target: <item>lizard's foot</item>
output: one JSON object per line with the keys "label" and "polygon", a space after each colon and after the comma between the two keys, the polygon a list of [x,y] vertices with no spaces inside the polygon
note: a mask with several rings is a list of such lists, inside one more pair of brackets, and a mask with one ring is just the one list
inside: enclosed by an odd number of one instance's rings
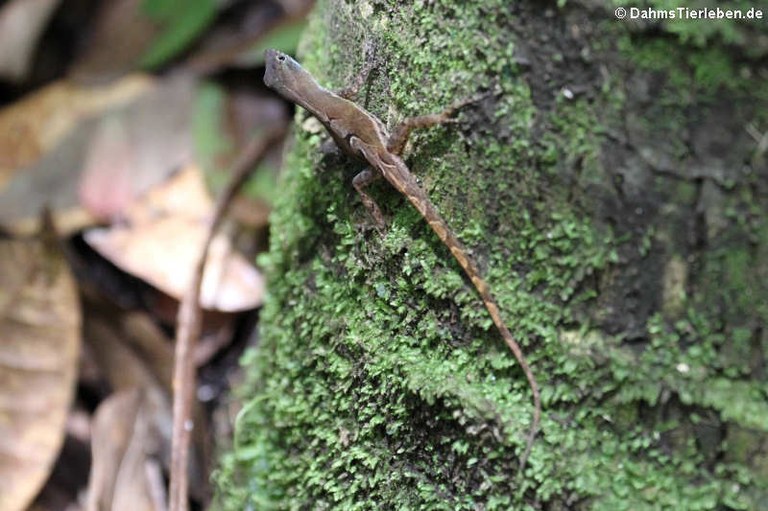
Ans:
{"label": "lizard's foot", "polygon": [[365,190],[366,187],[383,176],[372,168],[367,168],[354,177],[352,183],[354,187],[360,196],[361,200],[375,223],[379,232],[383,232],[386,226],[386,222],[380,208],[369,194]]}

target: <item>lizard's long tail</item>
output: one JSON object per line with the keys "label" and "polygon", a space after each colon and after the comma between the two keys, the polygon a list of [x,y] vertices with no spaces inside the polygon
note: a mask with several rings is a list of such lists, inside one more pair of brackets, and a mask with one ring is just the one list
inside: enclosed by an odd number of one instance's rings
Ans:
{"label": "lizard's long tail", "polygon": [[520,460],[518,474],[522,474],[531,451],[534,440],[539,428],[541,413],[541,402],[538,384],[528,363],[519,345],[500,316],[499,308],[487,284],[482,278],[475,264],[464,247],[435,208],[418,187],[411,187],[406,184],[407,190],[401,190],[427,221],[432,229],[449,249],[472,282],[501,335],[523,370],[532,391],[534,408],[533,420],[527,439],[525,450]]}

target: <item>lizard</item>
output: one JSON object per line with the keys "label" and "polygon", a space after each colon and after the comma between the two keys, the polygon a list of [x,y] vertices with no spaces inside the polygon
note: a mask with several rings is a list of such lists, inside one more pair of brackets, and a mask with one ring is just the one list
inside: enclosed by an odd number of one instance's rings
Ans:
{"label": "lizard", "polygon": [[540,424],[541,400],[537,381],[519,345],[502,319],[498,305],[472,257],[423,190],[400,156],[412,130],[452,122],[455,111],[474,100],[462,102],[439,113],[409,118],[401,122],[390,134],[383,122],[350,99],[356,93],[355,86],[344,92],[335,93],[319,85],[312,75],[290,56],[272,48],[265,51],[265,67],[264,83],[286,99],[304,108],[322,124],[342,151],[366,162],[369,166],[353,178],[352,184],[378,225],[384,225],[384,219],[378,206],[365,190],[366,186],[383,177],[413,205],[448,249],[470,279],[499,332],[525,374],[533,395],[534,413],[524,452],[520,459],[518,474],[524,469]]}

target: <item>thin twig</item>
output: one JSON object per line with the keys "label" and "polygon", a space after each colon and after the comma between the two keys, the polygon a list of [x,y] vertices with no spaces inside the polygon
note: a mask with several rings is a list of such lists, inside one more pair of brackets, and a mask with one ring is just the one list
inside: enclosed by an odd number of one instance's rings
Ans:
{"label": "thin twig", "polygon": [[193,355],[201,331],[201,314],[199,302],[201,284],[210,244],[222,222],[233,199],[257,165],[261,162],[270,147],[284,137],[286,128],[280,128],[253,139],[238,157],[231,170],[231,179],[217,201],[210,227],[200,253],[189,288],[182,300],[178,314],[174,364],[173,387],[173,426],[169,500],[169,511],[188,511],[188,462],[190,441],[193,423],[191,414],[196,376],[196,368]]}

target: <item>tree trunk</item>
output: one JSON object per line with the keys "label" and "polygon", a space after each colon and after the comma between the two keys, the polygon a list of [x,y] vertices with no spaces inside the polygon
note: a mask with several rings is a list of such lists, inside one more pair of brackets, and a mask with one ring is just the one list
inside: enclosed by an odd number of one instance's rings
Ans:
{"label": "tree trunk", "polygon": [[286,163],[281,197],[272,218],[272,249],[266,261],[271,295],[261,317],[261,346],[245,358],[250,378],[234,449],[222,462],[219,503],[225,509],[263,508],[418,509],[757,509],[768,500],[768,396],[765,371],[768,346],[768,174],[764,158],[768,139],[768,46],[765,22],[693,20],[641,21],[617,20],[611,3],[545,5],[538,2],[418,2],[326,0],[315,11],[298,59],[326,86],[340,88],[361,68],[365,41],[373,42],[381,59],[360,101],[390,126],[407,116],[436,112],[457,101],[493,89],[498,93],[463,111],[459,123],[416,134],[406,160],[441,213],[473,253],[542,386],[543,423],[523,477],[514,478],[532,416],[531,390],[463,271],[409,203],[384,181],[371,189],[389,219],[385,233],[378,233],[350,183],[361,163],[317,151],[325,132],[302,111],[297,114],[296,138]]}

